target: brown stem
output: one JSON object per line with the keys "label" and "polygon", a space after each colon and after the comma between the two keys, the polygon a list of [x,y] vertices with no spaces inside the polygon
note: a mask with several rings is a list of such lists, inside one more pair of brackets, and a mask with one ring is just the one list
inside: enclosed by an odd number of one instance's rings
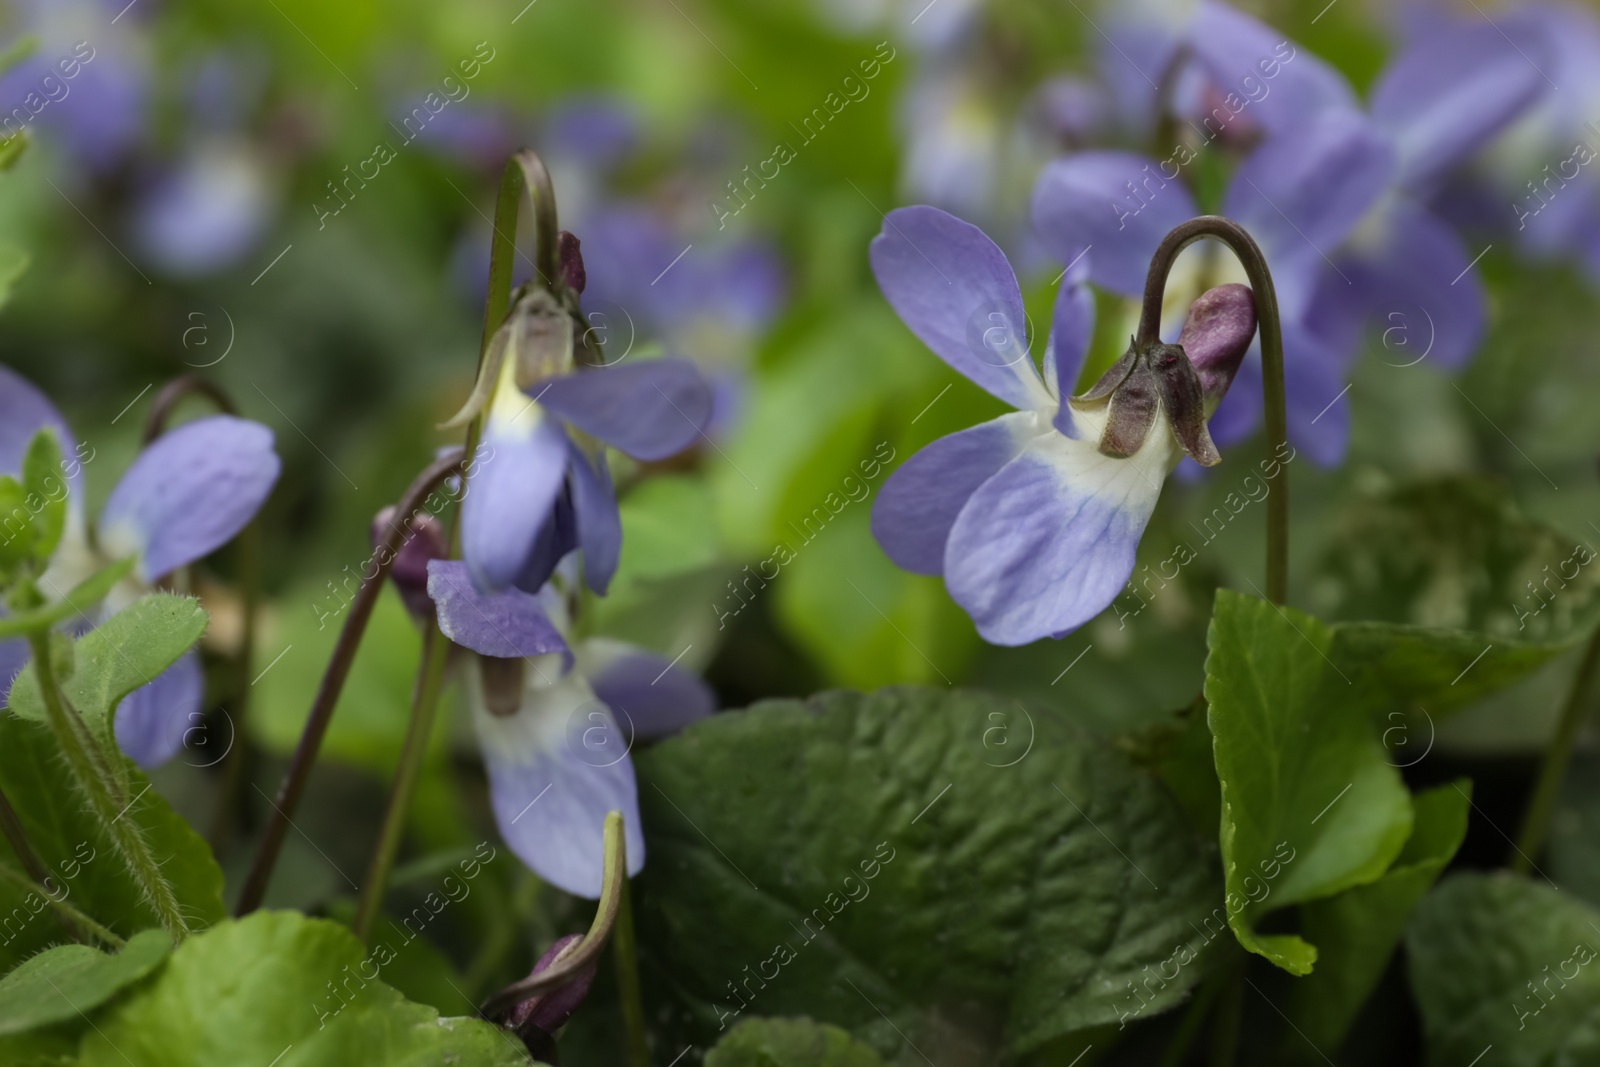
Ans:
{"label": "brown stem", "polygon": [[359,586],[307,718],[303,733],[277,795],[262,840],[239,901],[237,913],[242,916],[259,907],[293,815],[298,804],[382,586],[409,527],[409,521],[435,487],[449,477],[461,473],[464,455],[458,448],[432,463],[417,476],[400,500],[394,522],[389,523],[382,542],[375,551],[376,573]]}
{"label": "brown stem", "polygon": [[166,384],[154,397],[144,430],[144,443],[149,444],[165,432],[167,423],[178,404],[191,395],[201,395],[208,399],[224,414],[237,415],[237,409],[225,392],[218,386],[202,376],[190,373],[175,378]]}

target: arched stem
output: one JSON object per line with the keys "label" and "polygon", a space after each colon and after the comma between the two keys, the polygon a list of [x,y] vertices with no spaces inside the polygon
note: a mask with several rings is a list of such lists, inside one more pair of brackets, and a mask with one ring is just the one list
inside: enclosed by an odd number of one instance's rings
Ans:
{"label": "arched stem", "polygon": [[410,518],[421,508],[426,497],[445,479],[462,471],[464,452],[455,450],[424,468],[407,489],[380,545],[375,550],[376,574],[362,582],[352,600],[333,653],[318,690],[300,740],[273,805],[259,849],[240,898],[237,914],[245,915],[259,907],[288,828],[299,801],[378,596],[407,531]]}
{"label": "arched stem", "polygon": [[1600,669],[1600,627],[1591,637],[1570,688],[1555,733],[1545,753],[1508,866],[1515,872],[1526,875],[1534,868],[1534,858],[1544,847],[1551,821],[1579,734],[1591,708],[1586,698]]}
{"label": "arched stem", "polygon": [[1163,300],[1168,276],[1179,253],[1188,245],[1206,237],[1228,245],[1245,270],[1253,292],[1261,343],[1264,415],[1268,444],[1277,462],[1268,478],[1266,572],[1266,598],[1279,605],[1286,601],[1288,580],[1288,481],[1282,468],[1288,454],[1281,323],[1275,290],[1266,260],[1256,242],[1242,226],[1222,216],[1200,216],[1181,224],[1166,235],[1152,259],[1146,281],[1137,339],[1140,349],[1158,342]]}
{"label": "arched stem", "polygon": [[546,969],[506,986],[489,998],[479,1010],[485,1018],[496,1021],[515,1005],[535,995],[564,985],[599,955],[609,938],[616,923],[627,876],[626,850],[622,815],[614,810],[607,815],[604,826],[604,853],[601,894],[591,927],[577,947]]}

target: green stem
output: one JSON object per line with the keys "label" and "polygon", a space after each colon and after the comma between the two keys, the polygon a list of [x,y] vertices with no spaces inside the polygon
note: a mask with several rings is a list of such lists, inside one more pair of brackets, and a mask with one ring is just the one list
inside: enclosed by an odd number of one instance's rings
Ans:
{"label": "green stem", "polygon": [[646,1035],[631,902],[631,892],[628,880],[624,877],[620,893],[618,913],[613,932],[613,944],[617,983],[626,1036],[629,1061],[629,1067],[649,1067],[649,1056]]}
{"label": "green stem", "polygon": [[1533,866],[1533,858],[1544,846],[1553,812],[1572,756],[1576,741],[1587,716],[1586,696],[1591,688],[1600,660],[1600,626],[1589,642],[1567,697],[1555,735],[1546,750],[1529,804],[1508,867],[1517,873],[1528,874]]}
{"label": "green stem", "polygon": [[1246,961],[1241,951],[1219,983],[1220,996],[1211,1037],[1209,1061],[1211,1067],[1232,1067],[1237,1058],[1243,1009],[1245,967]]}
{"label": "green stem", "polygon": [[[24,868],[31,883],[43,884],[50,878],[49,872],[28,841],[20,819],[3,790],[0,790],[0,829]],[[84,940],[82,930],[63,914],[63,924],[73,940],[80,942]],[[7,874],[16,874],[7,869]]]}
{"label": "green stem", "polygon": [[1276,461],[1268,478],[1266,570],[1266,599],[1278,604],[1286,602],[1288,589],[1288,485],[1283,469],[1289,455],[1284,385],[1282,327],[1275,289],[1265,257],[1251,235],[1235,221],[1219,216],[1201,216],[1181,224],[1166,235],[1151,261],[1144,292],[1137,343],[1141,349],[1159,341],[1160,319],[1167,278],[1179,252],[1198,239],[1211,238],[1229,246],[1244,268],[1252,288],[1261,342],[1264,411],[1268,444]]}
{"label": "green stem", "polygon": [[362,889],[354,923],[354,932],[363,942],[367,941],[380,910],[403,832],[409,807],[414,796],[435,720],[439,696],[442,688],[449,644],[437,628],[430,626],[424,638],[424,651],[414,689],[410,720],[380,832]]}
{"label": "green stem", "polygon": [[259,908],[294,813],[305,788],[325,734],[379,594],[413,516],[433,489],[447,478],[460,473],[463,462],[462,452],[454,450],[426,467],[411,483],[396,509],[396,521],[392,522],[374,555],[378,565],[374,576],[361,584],[351,601],[331,658],[318,689],[300,739],[275,800],[258,851],[242,891],[236,913],[242,916]]}
{"label": "green stem", "polygon": [[24,891],[39,895],[46,899],[60,917],[64,925],[74,933],[75,940],[83,941],[80,931],[84,929],[114,949],[123,948],[125,940],[74,906],[66,903],[65,898],[58,899],[42,884],[40,879],[28,877],[4,864],[0,864],[0,877]]}
{"label": "green stem", "polygon": [[1189,1052],[1204,1027],[1213,1005],[1222,989],[1224,972],[1203,983],[1200,989],[1191,1002],[1161,1061],[1161,1067],[1181,1067],[1187,1061]]}
{"label": "green stem", "polygon": [[137,822],[124,817],[138,797],[126,798],[127,788],[120,775],[114,773],[109,759],[78,712],[70,706],[53,672],[48,634],[30,635],[35,671],[49,722],[81,792],[85,795],[162,926],[178,940],[191,929],[173,888],[164,875]]}

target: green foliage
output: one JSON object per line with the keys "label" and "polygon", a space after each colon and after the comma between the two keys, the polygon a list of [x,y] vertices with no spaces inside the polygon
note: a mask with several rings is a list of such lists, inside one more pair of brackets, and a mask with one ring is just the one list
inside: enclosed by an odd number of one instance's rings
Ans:
{"label": "green foliage", "polygon": [[[55,884],[65,891],[64,899],[123,937],[160,924],[124,865],[105,827],[88,810],[47,727],[0,713],[0,787],[16,810],[25,834]],[[122,817],[138,825],[192,925],[200,928],[223,918],[222,874],[204,841],[164,800],[132,762],[119,756],[134,800]],[[65,932],[44,898],[0,881],[0,973],[50,944],[64,940]],[[0,844],[0,860],[20,870],[23,865],[7,844]]]}
{"label": "green foliage", "polygon": [[802,1018],[752,1018],[736,1024],[705,1057],[705,1067],[882,1067],[884,1062],[871,1047],[857,1041],[841,1028]]}
{"label": "green foliage", "polygon": [[1428,790],[1413,797],[1414,819],[1412,833],[1393,866],[1376,881],[1306,905],[1302,912],[1302,930],[1319,951],[1315,972],[1293,984],[1291,1016],[1308,1041],[1319,1047],[1335,1047],[1376,985],[1403,934],[1411,913],[1455,854],[1466,834],[1471,785],[1463,781]]}
{"label": "green foliage", "polygon": [[76,585],[58,600],[47,605],[0,618],[0,639],[19,637],[47,630],[78,615],[81,609],[77,606],[96,603],[103,597],[123,578],[131,572],[136,560],[131,558],[107,565]]}
{"label": "green foliage", "polygon": [[[1211,627],[1205,689],[1222,801],[1221,848],[1230,899],[1237,902],[1229,917],[1242,944],[1296,974],[1308,974],[1316,958],[1315,948],[1294,934],[1256,935],[1255,921],[1268,911],[1331,896],[1377,880],[1397,857],[1412,832],[1413,806],[1397,769],[1380,741],[1377,725],[1385,714],[1414,704],[1438,717],[1517,679],[1559,652],[1559,646],[1514,646],[1485,651],[1477,635],[1372,622],[1330,626],[1300,612],[1219,589]],[[1257,877],[1286,851],[1295,857],[1265,890],[1251,890],[1245,879]]]}
{"label": "green foliage", "polygon": [[[972,692],[895,687],[869,695],[835,691],[804,701],[775,701],[711,718],[638,756],[639,794],[650,854],[638,892],[640,933],[706,1032],[718,1031],[744,1012],[808,1015],[846,1029],[885,1055],[926,1040],[983,1059],[1025,1052],[1063,1034],[1163,1010],[1178,1003],[1206,969],[1196,957],[1223,926],[1211,853],[1161,786],[1109,748],[1041,714],[1030,753],[1006,767],[984,743],[994,713],[1015,710],[1012,701]],[[1174,972],[1136,996],[1132,985],[1164,965]],[[944,1009],[955,1002],[970,1006],[957,1017]]]}
{"label": "green foliage", "polygon": [[519,1041],[477,1018],[442,1018],[434,1009],[411,1003],[379,979],[381,966],[342,925],[287,912],[257,912],[246,918],[224,922],[178,946],[155,977],[96,1014],[84,1035],[77,1064],[84,1066],[210,1067],[220,1063],[286,1063],[301,1067],[344,1067],[355,1062],[418,1067],[455,1063],[486,1067],[530,1062]]}
{"label": "green foliage", "polygon": [[33,956],[0,979],[0,1036],[9,1036],[67,1021],[93,1010],[154,970],[172,950],[172,939],[162,930],[146,930],[132,938],[119,953],[109,954],[84,945],[62,945]]}
{"label": "green foliage", "polygon": [[[113,711],[125,695],[151,682],[199,639],[209,620],[196,598],[165,594],[151,594],[140,598],[75,642],[71,669],[61,671],[61,685],[68,699],[108,747],[115,746],[112,735]],[[16,679],[7,700],[11,711],[20,717],[43,722],[47,715],[36,675],[31,663]]]}
{"label": "green foliage", "polygon": [[1493,1045],[1497,1062],[1512,1067],[1577,1067],[1600,1058],[1600,914],[1552,886],[1508,874],[1463,873],[1448,878],[1424,900],[1406,936],[1411,986],[1422,1016],[1431,1065],[1467,1063]]}

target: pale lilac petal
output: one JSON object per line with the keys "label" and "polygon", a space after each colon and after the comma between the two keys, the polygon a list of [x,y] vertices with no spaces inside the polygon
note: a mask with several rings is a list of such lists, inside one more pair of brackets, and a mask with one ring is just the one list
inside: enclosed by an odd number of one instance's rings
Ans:
{"label": "pale lilac petal", "polygon": [[1553,63],[1544,35],[1533,20],[1512,17],[1455,24],[1421,38],[1391,63],[1371,90],[1370,107],[1374,120],[1390,134],[1399,149],[1402,183],[1414,189],[1434,181],[1448,169],[1466,159],[1552,87],[1541,72]]}
{"label": "pale lilac petal", "polygon": [[1350,423],[1350,398],[1340,372],[1340,360],[1324,341],[1292,319],[1282,323],[1285,354],[1285,398],[1290,443],[1320,467],[1334,467],[1343,459],[1348,442]]}
{"label": "pale lilac petal", "polygon": [[496,593],[479,593],[472,582],[467,567],[463,562],[436,559],[428,563],[427,590],[435,605],[440,630],[450,640],[482,655],[500,658],[522,658],[568,651],[567,644],[532,594],[513,588]]}
{"label": "pale lilac petal", "polygon": [[149,769],[164,763],[184,747],[184,738],[188,731],[200,725],[204,680],[198,654],[191,648],[151,682],[132,691],[123,699],[114,712],[114,733],[120,749],[143,768]]}
{"label": "pale lilac petal", "polygon": [[566,556],[578,548],[577,520],[569,488],[558,494],[549,519],[540,529],[524,564],[513,583],[515,587],[534,594],[540,592]]}
{"label": "pale lilac petal", "polygon": [[882,293],[909,329],[942,360],[989,393],[1019,409],[1047,407],[1051,403],[1028,350],[1027,324],[1017,280],[1003,252],[980,229],[936,208],[918,205],[891,211],[869,249],[872,267]]}
{"label": "pale lilac petal", "polygon": [[[0,691],[8,692],[17,675],[30,659],[30,651],[26,640],[21,639],[0,640]],[[0,617],[4,617],[5,612],[0,612]]]}
{"label": "pale lilac petal", "polygon": [[1472,264],[1473,256],[1452,230],[1425,209],[1398,198],[1388,205],[1382,226],[1374,227],[1371,242],[1351,244],[1339,266],[1380,330],[1401,324],[1408,334],[1407,359],[1424,358],[1452,370],[1462,365],[1475,349],[1485,329],[1486,305],[1483,287]]}
{"label": "pale lilac petal", "polygon": [[1018,454],[1030,439],[1051,431],[1036,412],[1012,413],[935,440],[901,464],[884,483],[872,508],[871,531],[890,559],[903,569],[929,575],[943,574],[947,539],[958,516],[972,494]]}
{"label": "pale lilac petal", "polygon": [[1137,545],[1156,503],[1162,483],[1179,454],[1172,434],[1159,423],[1135,457],[1120,460],[1100,454],[1093,439],[1079,440],[1052,434],[1034,438],[1019,455],[974,492],[951,530],[946,549],[945,576],[950,595],[969,613],[984,640],[1001,645],[1021,645],[1049,636],[1060,636],[1090,621],[1115,599],[1132,574]]}
{"label": "pale lilac petal", "polygon": [[281,469],[270,429],[257,422],[219,414],[185,424],[163,434],[137,456],[109,496],[98,521],[102,544],[115,556],[129,551],[139,553],[138,575],[149,582],[204,556],[231,540],[250,521],[270,493]]}
{"label": "pale lilac petal", "polygon": [[1091,279],[1097,284],[1125,296],[1141,293],[1151,257],[1168,230],[1198,214],[1192,197],[1179,177],[1166,177],[1159,162],[1131,153],[1116,151],[1081,152],[1049,164],[1039,177],[1032,196],[1032,222],[1051,253],[1065,266],[1090,249]]}
{"label": "pale lilac petal", "polygon": [[605,595],[618,564],[622,539],[621,522],[613,486],[603,448],[590,458],[576,442],[571,442],[570,485],[578,545],[582,549],[585,584],[599,595]]}
{"label": "pale lilac petal", "polygon": [[479,464],[469,480],[461,518],[462,554],[477,587],[484,591],[500,590],[511,584],[521,572],[563,486],[568,459],[567,438],[559,424],[534,405],[524,402],[520,410],[504,417],[492,413],[485,428],[484,443],[493,453]]}
{"label": "pale lilac petal", "polygon": [[712,397],[709,387],[691,362],[678,358],[634,361],[581,371],[532,385],[530,393],[539,403],[583,431],[636,458],[648,461],[660,460],[680,452],[698,438],[711,417]]}
{"label": "pale lilac petal", "polygon": [[74,457],[75,442],[67,425],[49,399],[28,380],[5,366],[0,365],[0,474],[20,476],[23,459],[29,444],[39,428],[47,426],[55,430],[60,448],[71,472],[69,498],[77,498],[78,466],[69,463]]}
{"label": "pale lilac petal", "polygon": [[1238,117],[1275,135],[1291,131],[1308,118],[1330,108],[1353,108],[1358,104],[1350,85],[1340,73],[1302,47],[1289,41],[1278,31],[1219,2],[1203,2],[1190,28],[1189,43],[1194,55],[1215,84],[1224,111],[1205,126],[1212,133]]}
{"label": "pale lilac petal", "polygon": [[[1074,394],[1077,380],[1081,373],[1092,337],[1094,322],[1093,296],[1087,284],[1090,275],[1089,256],[1064,273],[1059,285],[1046,352],[1046,380],[1058,393],[1062,407],[1066,405],[1066,398]],[[1057,428],[1067,433],[1063,423],[1070,425],[1070,419],[1062,420],[1058,407]]]}
{"label": "pale lilac petal", "polygon": [[519,859],[544,880],[569,894],[596,899],[602,888],[604,820],[610,810],[622,812],[629,874],[638,873],[645,859],[633,767],[626,751],[632,739],[624,737],[612,715],[575,672],[547,686],[531,687],[520,711],[503,719],[489,713],[476,698],[474,718],[487,767],[493,811],[502,836]]}
{"label": "pale lilac petal", "polygon": [[595,638],[584,642],[577,651],[577,667],[589,681],[597,697],[613,711],[625,736],[636,736],[641,740],[653,740],[675,732],[716,711],[716,698],[710,688],[697,676],[666,658],[613,639]]}
{"label": "pale lilac petal", "polygon": [[1341,109],[1307,120],[1284,134],[1269,138],[1236,170],[1225,197],[1224,214],[1245,225],[1274,262],[1274,274],[1279,273],[1275,253],[1307,256],[1319,266],[1323,263],[1317,250],[1334,250],[1390,184],[1395,172],[1394,151],[1385,137],[1360,113]]}

